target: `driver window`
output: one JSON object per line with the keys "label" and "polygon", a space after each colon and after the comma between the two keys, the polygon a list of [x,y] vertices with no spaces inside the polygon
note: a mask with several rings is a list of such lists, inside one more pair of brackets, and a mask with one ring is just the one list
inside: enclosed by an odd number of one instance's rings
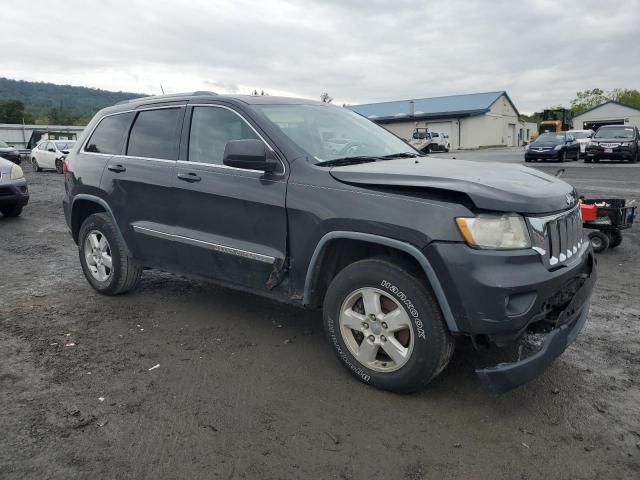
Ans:
{"label": "driver window", "polygon": [[223,165],[223,156],[226,143],[232,140],[260,139],[257,135],[243,119],[233,112],[224,108],[216,107],[193,107],[189,140],[188,160],[194,162],[207,163],[219,165]]}

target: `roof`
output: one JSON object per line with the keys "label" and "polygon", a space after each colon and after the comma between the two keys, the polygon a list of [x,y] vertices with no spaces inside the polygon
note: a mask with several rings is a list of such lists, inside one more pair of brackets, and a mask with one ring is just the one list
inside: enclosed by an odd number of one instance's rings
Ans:
{"label": "roof", "polygon": [[608,101],[593,107],[579,114],[574,116],[574,119],[587,113],[609,104],[613,104],[621,106],[632,109],[633,110],[640,111],[640,109],[637,108],[617,101],[611,100]]}
{"label": "roof", "polygon": [[503,96],[507,98],[513,107],[517,115],[519,115],[515,106],[505,91],[490,92],[415,99],[413,99],[413,115],[410,115],[410,99],[386,102],[357,105],[347,107],[371,120],[382,121],[396,121],[410,118],[415,119],[453,117],[465,117],[485,114],[497,100]]}
{"label": "roof", "polygon": [[148,104],[189,100],[193,100],[195,96],[204,100],[233,100],[240,101],[246,104],[253,104],[257,105],[264,104],[320,104],[321,102],[306,99],[265,95],[221,95],[214,92],[204,91],[197,91],[195,92],[170,94],[141,97],[122,101],[115,105],[139,104],[138,103]]}

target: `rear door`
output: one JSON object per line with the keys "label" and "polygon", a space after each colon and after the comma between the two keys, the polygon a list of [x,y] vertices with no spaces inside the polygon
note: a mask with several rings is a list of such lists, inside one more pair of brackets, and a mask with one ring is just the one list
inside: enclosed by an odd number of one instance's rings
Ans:
{"label": "rear door", "polygon": [[265,142],[270,150],[274,150],[253,125],[236,109],[222,105],[206,104],[188,106],[183,132],[181,154],[174,180],[176,216],[176,245],[178,260],[191,273],[254,290],[264,290],[275,263],[281,263],[285,257],[287,232],[285,204],[287,171],[283,160],[280,167],[275,174],[223,166],[222,157],[226,143],[231,140],[259,139]]}
{"label": "rear door", "polygon": [[111,157],[105,169],[101,182],[102,188],[109,193],[112,209],[127,243],[134,256],[148,266],[173,268],[175,258],[171,235],[173,226],[172,217],[172,183],[174,178],[179,146],[179,134],[184,114],[185,105],[171,105],[142,108],[134,112],[129,112],[132,121],[122,152]]}

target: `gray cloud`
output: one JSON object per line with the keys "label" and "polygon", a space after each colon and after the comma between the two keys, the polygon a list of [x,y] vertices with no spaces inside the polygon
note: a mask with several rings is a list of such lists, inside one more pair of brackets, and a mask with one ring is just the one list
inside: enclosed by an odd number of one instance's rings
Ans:
{"label": "gray cloud", "polygon": [[138,0],[66,1],[63,8],[51,9],[49,1],[3,1],[2,76],[76,84],[111,89],[158,93],[160,83],[168,91],[212,89],[228,93],[248,93],[255,88],[267,91],[316,98],[326,90],[339,102],[352,103],[506,89],[523,112],[568,102],[576,91],[591,88],[639,87],[640,0],[602,2],[595,0],[565,1],[454,1],[445,2],[364,0],[294,1],[233,1],[149,2]]}

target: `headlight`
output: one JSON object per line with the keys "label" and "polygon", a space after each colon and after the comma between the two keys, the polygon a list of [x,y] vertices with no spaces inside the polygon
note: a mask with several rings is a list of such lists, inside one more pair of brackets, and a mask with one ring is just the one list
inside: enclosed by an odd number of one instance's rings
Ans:
{"label": "headlight", "polygon": [[527,151],[529,150],[530,145],[528,144],[526,145],[524,150]]}
{"label": "headlight", "polygon": [[24,175],[23,171],[20,166],[14,164],[11,168],[9,178],[11,180],[16,180],[24,177]]}
{"label": "headlight", "polygon": [[475,248],[504,250],[507,249],[518,249],[529,248],[531,245],[530,238],[524,218],[520,215],[516,214],[481,214],[476,217],[466,218],[457,218],[456,222],[462,236],[468,245]]}
{"label": "headlight", "polygon": [[561,144],[557,145],[554,148],[555,151],[558,151],[562,149],[563,145]]}
{"label": "headlight", "polygon": [[632,142],[623,142],[622,141],[621,146],[626,147],[628,147],[632,145]]}
{"label": "headlight", "polygon": [[587,143],[587,147],[594,147],[598,145],[598,143],[593,141],[590,141]]}

